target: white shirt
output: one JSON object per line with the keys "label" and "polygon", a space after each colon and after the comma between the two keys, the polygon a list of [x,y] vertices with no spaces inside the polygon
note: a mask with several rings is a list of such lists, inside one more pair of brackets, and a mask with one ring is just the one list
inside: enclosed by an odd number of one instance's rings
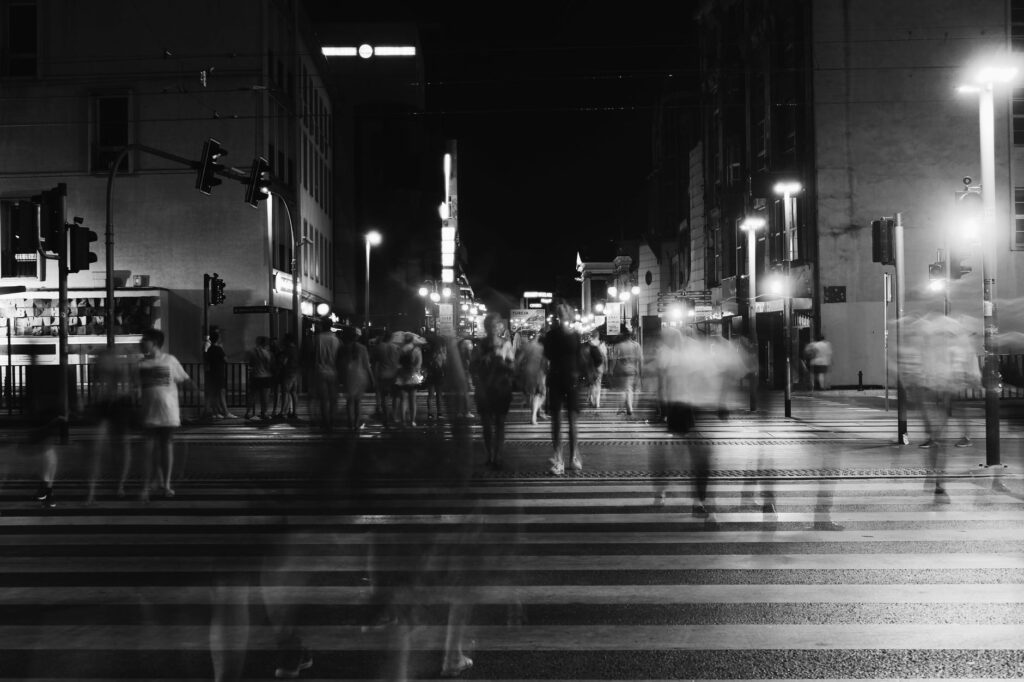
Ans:
{"label": "white shirt", "polygon": [[139,379],[141,387],[141,422],[144,427],[180,427],[180,413],[178,397],[178,384],[188,381],[189,377],[178,360],[174,356],[159,352],[153,357],[146,357],[139,361]]}

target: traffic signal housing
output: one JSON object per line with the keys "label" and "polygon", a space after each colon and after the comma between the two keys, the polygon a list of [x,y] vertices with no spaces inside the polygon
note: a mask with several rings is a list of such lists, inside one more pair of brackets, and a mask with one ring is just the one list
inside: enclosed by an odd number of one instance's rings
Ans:
{"label": "traffic signal housing", "polygon": [[945,279],[945,263],[940,261],[929,264],[928,268],[929,272],[929,280],[933,282],[937,281],[941,281]]}
{"label": "traffic signal housing", "polygon": [[214,273],[210,280],[210,304],[215,305],[222,304],[226,299],[224,292],[225,283],[223,279],[220,278],[218,273]]}
{"label": "traffic signal housing", "polygon": [[268,190],[270,165],[267,159],[263,157],[257,157],[253,162],[247,186],[245,197],[245,201],[255,208],[258,208],[260,202],[270,194]]}
{"label": "traffic signal housing", "polygon": [[872,221],[872,261],[885,265],[895,265],[895,255],[894,242],[895,220],[884,218]]}
{"label": "traffic signal housing", "polygon": [[39,205],[38,230],[40,249],[54,253],[58,252],[61,229],[65,223],[65,209],[66,185],[62,183],[53,189],[45,190],[40,194],[32,197],[32,203]]}
{"label": "traffic signal housing", "polygon": [[955,280],[959,279],[964,275],[969,274],[974,271],[971,266],[962,264],[965,259],[966,261],[966,257],[957,246],[950,245],[948,259],[950,279]]}
{"label": "traffic signal housing", "polygon": [[97,262],[98,256],[91,251],[91,244],[98,239],[96,232],[79,224],[69,224],[67,228],[68,232],[68,271],[74,273],[90,269],[91,264]]}
{"label": "traffic signal housing", "polygon": [[222,183],[220,179],[216,177],[217,172],[223,170],[224,166],[216,161],[227,153],[215,139],[211,138],[204,143],[202,155],[197,173],[196,188],[203,193],[209,195],[214,187]]}

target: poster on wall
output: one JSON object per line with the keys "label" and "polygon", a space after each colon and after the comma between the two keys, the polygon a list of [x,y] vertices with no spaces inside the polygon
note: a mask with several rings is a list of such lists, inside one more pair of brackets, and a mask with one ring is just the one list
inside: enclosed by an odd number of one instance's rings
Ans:
{"label": "poster on wall", "polygon": [[455,332],[454,317],[454,309],[453,304],[442,303],[438,305],[438,313],[437,330],[439,334],[446,336],[454,336]]}
{"label": "poster on wall", "polygon": [[512,309],[510,312],[510,325],[513,333],[520,331],[535,331],[539,332],[542,329],[546,319],[546,312],[542,309]]}
{"label": "poster on wall", "polygon": [[620,302],[608,302],[605,306],[605,310],[607,335],[614,336],[621,334],[621,326],[623,322],[623,304]]}

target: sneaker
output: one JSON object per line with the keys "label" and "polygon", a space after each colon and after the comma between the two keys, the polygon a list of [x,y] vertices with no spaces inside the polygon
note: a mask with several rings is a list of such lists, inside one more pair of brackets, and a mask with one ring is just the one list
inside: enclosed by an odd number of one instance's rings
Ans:
{"label": "sneaker", "polygon": [[918,447],[924,449],[930,448],[935,446],[938,444],[934,440],[928,439],[921,443]]}
{"label": "sneaker", "polygon": [[559,452],[550,460],[551,466],[549,472],[553,475],[558,476],[563,475],[565,471],[563,462]]}
{"label": "sneaker", "polygon": [[960,440],[955,443],[955,447],[962,448],[973,447],[973,443],[968,436],[964,435]]}
{"label": "sneaker", "polygon": [[573,453],[571,465],[573,470],[577,471],[581,471],[583,467],[580,455],[578,450],[575,450]]}
{"label": "sneaker", "polygon": [[692,508],[692,515],[696,517],[700,517],[707,518],[709,515],[707,510],[702,503],[695,503]]}
{"label": "sneaker", "polygon": [[446,661],[443,666],[441,672],[441,677],[449,678],[453,678],[470,669],[473,665],[473,661],[469,657],[463,656],[460,659],[454,662],[450,662]]}
{"label": "sneaker", "polygon": [[313,660],[308,650],[304,647],[300,649],[283,652],[281,664],[275,669],[275,677],[279,679],[293,679],[298,677],[301,671],[309,669],[313,664]]}
{"label": "sneaker", "polygon": [[830,520],[822,520],[813,522],[813,530],[838,531],[842,531],[844,527]]}

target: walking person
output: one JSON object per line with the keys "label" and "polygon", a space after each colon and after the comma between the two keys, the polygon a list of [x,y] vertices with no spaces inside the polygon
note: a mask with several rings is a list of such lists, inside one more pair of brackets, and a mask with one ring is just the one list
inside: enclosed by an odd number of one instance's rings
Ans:
{"label": "walking person", "polygon": [[359,342],[359,330],[354,327],[346,327],[342,332],[341,363],[344,372],[343,381],[346,400],[346,409],[349,427],[353,432],[365,426],[360,414],[360,405],[365,391],[373,389],[373,375],[369,360],[368,352],[365,346]]}
{"label": "walking person", "polygon": [[401,345],[404,341],[404,334],[396,332],[388,338],[382,338],[376,347],[376,351],[374,355],[374,368],[378,406],[382,424],[386,429],[392,424],[398,411],[399,397],[395,384],[399,368],[399,360],[401,352]]}
{"label": "walking person", "polygon": [[92,461],[86,505],[95,504],[97,483],[106,453],[117,453],[120,457],[120,475],[116,491],[119,498],[125,497],[125,484],[131,468],[131,447],[128,437],[134,411],[131,375],[127,357],[111,349],[104,349],[97,357],[94,367],[96,406],[99,420],[100,434],[92,450]]}
{"label": "walking person", "polygon": [[815,341],[807,345],[804,352],[807,358],[812,378],[812,390],[817,389],[824,390],[828,389],[828,374],[832,361],[832,344],[819,334]]}
{"label": "walking person", "polygon": [[506,326],[499,314],[491,312],[485,317],[484,326],[486,335],[475,350],[470,367],[476,389],[476,402],[482,425],[482,432],[488,467],[502,469],[505,425],[512,398],[514,374],[514,357],[511,344],[506,334]]}
{"label": "walking person", "polygon": [[149,329],[143,332],[140,344],[143,356],[138,365],[138,374],[141,391],[140,410],[140,423],[148,440],[149,451],[145,461],[143,489],[141,495],[142,501],[148,501],[155,467],[157,486],[163,490],[165,497],[170,498],[176,494],[173,488],[173,434],[180,426],[179,385],[192,386],[192,381],[175,356],[163,352],[164,333],[156,329]]}
{"label": "walking person", "polygon": [[532,331],[526,333],[526,337],[521,346],[516,358],[516,365],[520,383],[531,415],[531,424],[536,424],[545,418],[541,413],[541,409],[545,400],[547,391],[546,386],[547,361],[544,355],[544,348],[537,333]]}
{"label": "walking person", "polygon": [[589,406],[598,410],[601,406],[602,384],[608,363],[608,349],[596,328],[590,334],[589,345],[591,373],[588,378],[589,386]]}
{"label": "walking person", "polygon": [[256,417],[254,404],[258,401],[260,409],[259,420],[268,421],[270,417],[267,411],[271,392],[274,373],[274,359],[270,349],[268,336],[257,336],[255,347],[247,353],[247,363],[249,367],[253,390],[251,395],[252,417]]}
{"label": "walking person", "polygon": [[623,405],[617,413],[632,416],[636,391],[639,387],[639,382],[642,359],[642,352],[634,331],[628,331],[614,346],[611,355],[612,370],[623,393]]}
{"label": "walking person", "polygon": [[578,332],[573,328],[574,312],[569,305],[562,303],[556,307],[556,320],[543,339],[545,357],[548,361],[547,390],[551,420],[552,442],[554,452],[550,462],[552,475],[563,475],[565,470],[564,451],[561,436],[561,413],[563,406],[567,413],[570,465],[576,471],[582,470],[582,462],[577,439],[577,420],[579,409],[579,398],[578,394],[580,339]]}
{"label": "walking person", "polygon": [[294,333],[289,333],[284,336],[284,340],[279,357],[278,366],[280,377],[280,389],[282,397],[280,405],[281,415],[292,422],[297,418],[297,414],[300,368],[300,352]]}
{"label": "walking person", "polygon": [[318,332],[311,341],[309,361],[311,412],[322,430],[329,432],[333,430],[334,418],[337,410],[338,390],[338,371],[340,343],[331,330],[331,322],[328,318],[319,321]]}
{"label": "walking person", "polygon": [[405,332],[403,339],[403,343],[399,357],[399,369],[394,382],[400,392],[400,422],[402,426],[417,427],[416,418],[417,413],[416,394],[423,381],[423,355],[420,347],[425,344],[423,338],[410,332]]}
{"label": "walking person", "polygon": [[[447,362],[447,345],[442,337],[434,332],[426,332],[426,344],[423,348],[424,360],[423,364],[424,386],[426,390],[427,421],[437,420],[441,419],[441,395],[445,370]],[[434,410],[432,414],[431,410],[432,397],[433,398]]]}

